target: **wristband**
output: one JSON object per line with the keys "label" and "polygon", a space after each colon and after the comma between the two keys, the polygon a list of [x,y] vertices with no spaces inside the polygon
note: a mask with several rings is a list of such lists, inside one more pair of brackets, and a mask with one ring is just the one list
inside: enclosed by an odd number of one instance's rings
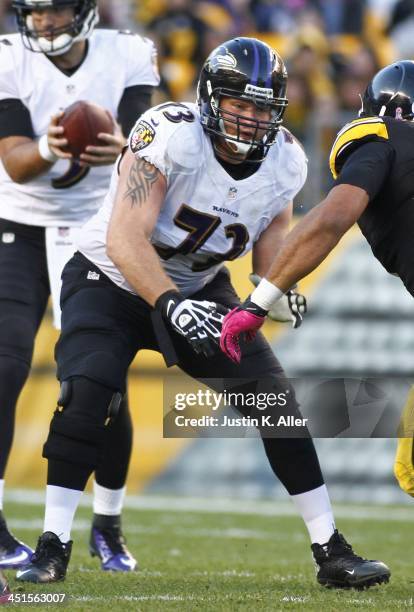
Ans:
{"label": "wristband", "polygon": [[284,292],[282,291],[272,283],[263,278],[255,289],[250,296],[250,300],[264,310],[269,311],[274,303],[284,295]]}
{"label": "wristband", "polygon": [[46,133],[45,135],[41,136],[38,142],[38,151],[40,156],[46,161],[50,163],[55,163],[59,158],[51,150],[48,143],[48,137]]}
{"label": "wristband", "polygon": [[168,319],[177,305],[184,300],[183,296],[176,290],[168,290],[160,295],[155,302],[154,309],[159,311]]}

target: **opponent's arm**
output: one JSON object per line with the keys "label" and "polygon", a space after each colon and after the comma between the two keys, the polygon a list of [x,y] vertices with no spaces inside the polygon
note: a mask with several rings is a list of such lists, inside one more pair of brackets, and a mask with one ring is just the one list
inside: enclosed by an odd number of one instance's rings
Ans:
{"label": "opponent's arm", "polygon": [[[369,197],[366,191],[359,187],[347,184],[341,184],[334,187],[323,201],[309,212],[295,227],[288,235],[266,275],[266,279],[275,285],[282,292],[286,291],[299,280],[314,270],[329,254],[349,228],[359,219],[369,202]],[[254,293],[257,297],[258,288]]]}
{"label": "opponent's arm", "polygon": [[240,362],[241,354],[238,338],[242,334],[247,334],[247,339],[252,339],[257,330],[261,327],[271,307],[292,285],[312,271],[322,262],[344,234],[359,218],[369,202],[369,197],[364,189],[346,184],[341,184],[333,188],[325,199],[302,219],[287,237],[279,251],[274,262],[264,278],[250,296],[239,308],[232,311],[224,320],[220,343],[221,350],[236,363]]}
{"label": "opponent's arm", "polygon": [[[253,285],[257,287],[276,256],[289,229],[289,226],[292,216],[293,203],[291,202],[271,223],[261,235],[259,239],[255,244],[253,248],[253,273],[249,277]],[[298,328],[302,324],[303,316],[307,310],[306,298],[293,288],[288,291],[285,296],[277,302],[269,309],[268,316],[272,320],[280,322],[291,322],[294,328]]]}
{"label": "opponent's arm", "polygon": [[[293,284],[316,268],[327,256],[346,232],[360,217],[370,201],[374,199],[380,191],[395,162],[395,149],[386,138],[365,143],[351,153],[343,165],[336,186],[332,188],[325,199],[307,214],[288,236],[270,269],[266,275],[267,281],[263,281],[262,289],[256,288],[253,299],[259,299],[259,304],[274,302]],[[272,284],[277,286],[272,290]]]}
{"label": "opponent's arm", "polygon": [[362,145],[348,157],[343,166],[336,184],[322,202],[308,213],[287,237],[269,270],[249,299],[227,316],[224,321],[220,343],[221,349],[233,360],[240,361],[241,355],[238,338],[241,334],[248,334],[250,338],[261,327],[268,312],[292,285],[315,269],[327,256],[346,232],[360,217],[369,203],[380,191],[395,162],[395,150],[385,137]]}

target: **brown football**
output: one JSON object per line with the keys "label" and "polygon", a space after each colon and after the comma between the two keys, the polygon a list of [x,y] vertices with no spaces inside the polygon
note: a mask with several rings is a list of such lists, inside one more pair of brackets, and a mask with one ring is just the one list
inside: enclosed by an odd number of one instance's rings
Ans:
{"label": "brown football", "polygon": [[104,108],[96,104],[86,101],[78,101],[66,108],[62,117],[59,122],[59,125],[64,127],[64,136],[68,141],[69,144],[63,149],[72,153],[75,158],[79,158],[88,145],[103,146],[105,143],[97,138],[97,135],[102,132],[113,134],[115,125],[110,112]]}

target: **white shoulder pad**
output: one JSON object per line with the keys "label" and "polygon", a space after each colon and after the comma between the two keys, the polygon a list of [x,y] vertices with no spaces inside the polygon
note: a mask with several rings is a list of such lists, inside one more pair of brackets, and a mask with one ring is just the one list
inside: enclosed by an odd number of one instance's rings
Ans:
{"label": "white shoulder pad", "polygon": [[203,133],[196,105],[189,103],[178,103],[168,102],[148,110],[140,118],[132,130],[129,139],[129,147],[136,156],[141,157],[158,168],[163,175],[169,176],[175,171],[192,171],[202,163],[201,154],[203,146]]}
{"label": "white shoulder pad", "polygon": [[278,147],[278,159],[274,169],[275,170],[278,181],[283,183],[285,188],[285,197],[291,201],[304,185],[307,175],[307,158],[304,149],[298,140],[285,128],[281,128],[277,138],[277,143],[273,146]]}
{"label": "white shoulder pad", "polygon": [[19,90],[17,85],[16,78],[20,63],[21,65],[24,50],[22,44],[20,34],[13,34],[0,36],[0,99],[13,98],[20,98]]}
{"label": "white shoulder pad", "polygon": [[130,87],[136,85],[145,85],[158,86],[160,81],[157,59],[157,50],[152,40],[126,30],[121,30],[116,33],[116,38],[115,42],[119,56],[128,68],[128,79],[125,87]]}

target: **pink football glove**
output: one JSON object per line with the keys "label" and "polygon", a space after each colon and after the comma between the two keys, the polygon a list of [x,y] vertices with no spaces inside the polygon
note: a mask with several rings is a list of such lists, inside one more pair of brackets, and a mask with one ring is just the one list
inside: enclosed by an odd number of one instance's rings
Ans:
{"label": "pink football glove", "polygon": [[241,360],[241,351],[239,343],[239,335],[244,334],[245,341],[250,342],[254,340],[256,333],[264,323],[267,312],[252,302],[248,298],[242,305],[234,309],[226,315],[223,322],[220,340],[220,347],[223,353],[233,361],[238,364]]}

